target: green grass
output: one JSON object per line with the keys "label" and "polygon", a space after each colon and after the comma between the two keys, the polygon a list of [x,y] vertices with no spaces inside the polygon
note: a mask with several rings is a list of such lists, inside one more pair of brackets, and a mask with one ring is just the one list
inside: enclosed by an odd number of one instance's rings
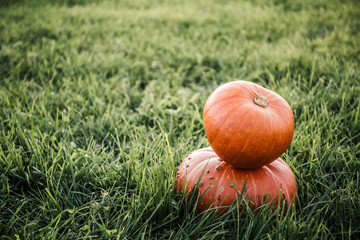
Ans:
{"label": "green grass", "polygon": [[[4,239],[107,239],[360,239],[360,45],[360,8],[357,1],[294,0],[218,1],[201,0],[105,1],[66,0],[60,1],[2,1],[0,11],[0,236]],[[193,207],[182,204],[175,192],[173,184],[177,167],[188,152],[208,145],[202,122],[203,105],[210,94],[220,84],[236,79],[253,81],[278,93],[288,101],[294,112],[295,120],[295,134],[292,144],[283,157],[293,170],[298,184],[298,203],[291,213],[282,218],[273,217],[271,212],[233,211],[222,217],[215,217],[209,214],[195,215]]]}

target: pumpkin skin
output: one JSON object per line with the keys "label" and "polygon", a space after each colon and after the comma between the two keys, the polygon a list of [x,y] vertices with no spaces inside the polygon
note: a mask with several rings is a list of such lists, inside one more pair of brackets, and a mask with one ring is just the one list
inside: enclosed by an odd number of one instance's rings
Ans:
{"label": "pumpkin skin", "polygon": [[274,211],[278,205],[278,201],[285,202],[285,211],[296,201],[295,197],[297,193],[297,186],[295,177],[289,166],[284,161],[279,158],[267,165],[256,169],[237,169],[223,161],[218,157],[211,147],[207,147],[195,151],[188,155],[179,166],[175,181],[175,190],[179,193],[184,192],[188,195],[196,186],[200,196],[196,211],[202,212],[210,208],[214,208],[221,207],[226,209],[233,204],[241,193],[246,180],[245,188],[243,192],[245,199],[249,200],[250,207],[255,208],[260,206],[265,203],[271,203]]}
{"label": "pumpkin skin", "polygon": [[[288,103],[281,96],[254,83],[243,81],[234,81],[223,85],[216,89],[209,97],[205,105],[203,119],[206,135],[211,146],[216,153],[221,159],[237,168],[248,169],[252,169],[260,167],[270,163],[279,157],[284,153],[291,143],[294,133],[294,120],[293,113]],[[258,99],[256,93],[267,98],[267,106],[260,106],[254,102],[254,98]]]}

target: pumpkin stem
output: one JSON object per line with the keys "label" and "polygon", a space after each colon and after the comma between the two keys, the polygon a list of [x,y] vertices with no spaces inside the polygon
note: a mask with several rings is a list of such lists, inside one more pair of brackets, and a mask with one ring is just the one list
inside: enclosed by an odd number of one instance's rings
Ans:
{"label": "pumpkin stem", "polygon": [[260,106],[265,107],[268,105],[268,99],[266,97],[259,94],[254,90],[251,90],[255,93],[256,97],[253,99],[254,103]]}

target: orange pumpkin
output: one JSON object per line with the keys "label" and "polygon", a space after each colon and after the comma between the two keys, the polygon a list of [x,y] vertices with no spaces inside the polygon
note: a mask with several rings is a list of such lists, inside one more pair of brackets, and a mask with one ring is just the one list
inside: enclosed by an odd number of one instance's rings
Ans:
{"label": "orange pumpkin", "polygon": [[289,146],[292,140],[294,132],[294,120],[293,113],[288,103],[279,95],[256,84],[245,81],[235,81],[223,85],[216,89],[209,97],[205,105],[203,118],[206,135],[211,146],[216,153],[221,159],[237,168],[250,169],[261,167],[275,160],[283,154]]}
{"label": "orange pumpkin", "polygon": [[289,207],[295,200],[297,189],[295,177],[289,166],[284,161],[279,158],[268,165],[255,169],[245,170],[247,169],[237,169],[223,161],[218,157],[211,147],[207,147],[195,151],[187,156],[179,166],[175,181],[175,187],[177,192],[184,192],[188,194],[196,187],[199,194],[201,196],[197,208],[199,212],[215,207],[227,207],[234,203],[242,191],[246,200],[249,200],[249,205],[254,208],[258,207],[267,202],[273,203],[274,209],[278,206],[278,201],[285,202],[285,208]]}

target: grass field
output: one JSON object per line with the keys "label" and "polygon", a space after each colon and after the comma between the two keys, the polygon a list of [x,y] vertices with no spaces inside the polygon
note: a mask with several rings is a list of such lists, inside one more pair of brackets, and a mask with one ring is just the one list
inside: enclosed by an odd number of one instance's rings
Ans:
{"label": "grass field", "polygon": [[[93,1],[79,0],[49,1],[13,1],[1,0],[0,5],[0,234],[2,239],[292,239],[360,239],[360,7],[358,1],[294,0],[215,1],[209,0],[145,0]],[[278,93],[285,98],[293,109],[295,120],[295,135],[290,147],[282,157],[294,172],[298,185],[298,203],[292,212],[280,219],[268,211],[233,211],[222,217],[215,217],[210,214],[196,215],[193,207],[182,204],[174,190],[173,184],[177,167],[188,152],[208,145],[202,121],[203,107],[207,98],[218,85],[240,78],[257,83]]]}

